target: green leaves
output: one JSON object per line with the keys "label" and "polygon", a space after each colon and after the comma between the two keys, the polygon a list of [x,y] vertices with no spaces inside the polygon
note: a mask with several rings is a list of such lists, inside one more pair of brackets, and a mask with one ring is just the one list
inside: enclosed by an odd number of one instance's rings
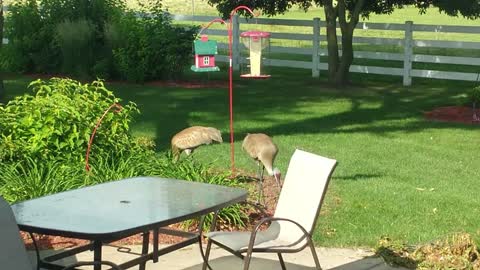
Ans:
{"label": "green leaves", "polygon": [[[74,80],[55,78],[48,81],[37,80],[30,83],[29,87],[34,95],[25,95],[17,97],[0,110],[0,133],[4,139],[10,143],[0,148],[0,156],[7,161],[20,161],[27,158],[47,160],[63,160],[84,161],[84,156],[90,136],[99,119],[112,104],[121,102],[104,85],[102,81],[95,81],[90,84],[82,84]],[[119,112],[108,112],[98,129],[93,143],[92,155],[101,152],[116,152],[129,151],[135,144],[129,133],[129,125],[133,116],[139,112],[135,104],[129,103]]]}
{"label": "green leaves", "polygon": [[478,104],[480,104],[480,86],[477,86],[470,90],[468,94],[468,98],[469,98],[471,102]]}

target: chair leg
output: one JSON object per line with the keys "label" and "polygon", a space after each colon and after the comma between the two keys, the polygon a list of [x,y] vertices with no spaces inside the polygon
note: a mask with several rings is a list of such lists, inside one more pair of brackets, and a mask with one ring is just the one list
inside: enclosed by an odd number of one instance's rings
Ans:
{"label": "chair leg", "polygon": [[[204,262],[203,263],[202,270],[206,270],[207,268],[207,267],[211,270],[213,270],[212,269],[208,263],[210,251],[211,249],[212,242],[209,238],[207,241],[207,246],[205,251],[205,255],[203,257]],[[201,246],[201,243],[200,244]]]}
{"label": "chair leg", "polygon": [[286,266],[282,255],[281,253],[277,253],[281,267],[282,267],[282,270],[286,270]]}
{"label": "chair leg", "polygon": [[322,270],[322,269],[320,265],[319,261],[315,248],[311,239],[312,238],[308,238],[308,240],[307,240],[309,244],[312,254],[312,256],[314,260],[316,269],[318,270]]}
{"label": "chair leg", "polygon": [[249,268],[250,263],[251,261],[252,253],[249,249],[249,251],[247,251],[246,256],[244,258],[244,270],[248,270]]}

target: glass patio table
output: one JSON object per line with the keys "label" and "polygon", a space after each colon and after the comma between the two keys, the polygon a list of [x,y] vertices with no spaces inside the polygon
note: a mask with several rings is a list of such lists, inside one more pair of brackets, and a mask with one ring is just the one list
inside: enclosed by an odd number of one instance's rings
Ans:
{"label": "glass patio table", "polygon": [[[59,193],[14,204],[12,207],[20,230],[27,232],[80,239],[91,240],[90,244],[65,251],[40,259],[37,252],[38,265],[43,268],[50,269],[63,269],[54,261],[88,250],[93,250],[95,262],[102,260],[102,245],[137,234],[143,233],[142,253],[139,257],[119,265],[123,270],[139,264],[141,269],[145,269],[145,264],[149,259],[157,263],[159,256],[194,243],[201,243],[201,228],[195,232],[188,232],[161,228],[169,225],[215,212],[225,207],[247,199],[247,191],[243,189],[172,179],[167,179],[155,177],[137,177],[104,183]],[[180,236],[186,239],[161,249],[158,248],[158,233]],[[148,252],[150,231],[153,231],[153,252]],[[94,270],[101,269],[100,265],[96,265]]]}

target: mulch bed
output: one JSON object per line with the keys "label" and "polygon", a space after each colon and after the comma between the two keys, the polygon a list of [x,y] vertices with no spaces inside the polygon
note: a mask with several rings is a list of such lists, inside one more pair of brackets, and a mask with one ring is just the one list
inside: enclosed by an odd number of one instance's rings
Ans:
{"label": "mulch bed", "polygon": [[480,124],[480,109],[475,109],[476,119],[474,115],[474,111],[471,107],[457,106],[448,106],[446,107],[440,107],[428,112],[424,113],[425,118],[431,120],[435,121],[450,122],[462,123],[467,124]]}

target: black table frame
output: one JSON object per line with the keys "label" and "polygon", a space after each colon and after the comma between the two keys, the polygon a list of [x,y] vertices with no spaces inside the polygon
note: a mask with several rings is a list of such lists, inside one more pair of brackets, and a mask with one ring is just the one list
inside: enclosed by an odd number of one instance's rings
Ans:
{"label": "black table frame", "polygon": [[[140,270],[145,270],[146,261],[152,260],[155,264],[160,256],[193,244],[198,243],[201,255],[205,261],[205,257],[202,245],[202,235],[204,220],[205,216],[213,212],[214,214],[210,230],[212,230],[215,226],[219,211],[223,208],[237,203],[246,201],[248,195],[246,191],[243,195],[212,207],[206,208],[201,211],[166,221],[162,221],[125,231],[119,234],[114,233],[93,235],[80,233],[62,232],[46,228],[32,227],[27,225],[19,224],[19,229],[30,234],[36,250],[37,258],[37,269],[43,268],[54,270],[60,270],[66,267],[54,262],[80,253],[89,250],[93,250],[94,256],[93,261],[97,262],[102,260],[102,246],[106,244],[138,234],[142,234],[143,238],[142,243],[142,249],[141,253],[138,257],[117,265],[121,268],[126,269],[138,265]],[[91,240],[90,244],[77,247],[41,258],[34,234],[40,234],[64,237],[87,240]],[[170,229],[165,228],[166,226],[191,219],[201,217],[200,224],[196,232],[189,232]],[[164,234],[182,237],[184,240],[160,249],[158,237],[159,233]],[[148,253],[150,231],[153,232],[152,252]],[[102,265],[95,265],[93,270],[100,270]]]}

